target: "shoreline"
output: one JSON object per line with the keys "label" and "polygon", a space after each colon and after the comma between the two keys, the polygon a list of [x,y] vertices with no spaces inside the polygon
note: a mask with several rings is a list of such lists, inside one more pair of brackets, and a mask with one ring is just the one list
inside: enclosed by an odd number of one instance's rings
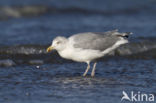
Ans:
{"label": "shoreline", "polygon": [[[54,63],[52,64],[67,63],[72,62],[72,61],[61,58],[56,51],[49,53],[46,52],[46,47],[47,49],[48,45],[17,45],[15,46],[6,46],[0,47],[0,67],[3,66],[5,67],[10,66],[20,65],[24,64],[31,65],[40,65],[48,63],[48,64]],[[125,59],[144,59],[142,60],[156,59],[156,53],[155,55],[156,49],[156,43],[151,41],[144,41],[140,42],[133,42],[123,45],[114,51],[112,52],[100,59],[102,61],[108,59],[122,58]]]}

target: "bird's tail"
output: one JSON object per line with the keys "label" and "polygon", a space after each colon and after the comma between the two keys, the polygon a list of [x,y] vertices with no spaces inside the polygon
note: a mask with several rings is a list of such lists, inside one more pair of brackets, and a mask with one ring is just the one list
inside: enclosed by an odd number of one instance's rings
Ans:
{"label": "bird's tail", "polygon": [[131,32],[126,32],[122,33],[116,34],[117,36],[122,37],[129,38],[130,35],[134,33]]}
{"label": "bird's tail", "polygon": [[112,35],[115,35],[121,37],[128,38],[130,36],[128,35],[134,34],[132,32],[128,32],[120,33],[119,34],[118,29],[113,30],[111,31]]}

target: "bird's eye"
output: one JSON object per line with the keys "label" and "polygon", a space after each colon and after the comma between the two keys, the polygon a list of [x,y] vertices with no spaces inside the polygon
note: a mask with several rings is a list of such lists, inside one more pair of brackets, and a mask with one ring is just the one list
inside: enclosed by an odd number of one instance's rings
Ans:
{"label": "bird's eye", "polygon": [[60,41],[57,41],[56,44],[60,44]]}

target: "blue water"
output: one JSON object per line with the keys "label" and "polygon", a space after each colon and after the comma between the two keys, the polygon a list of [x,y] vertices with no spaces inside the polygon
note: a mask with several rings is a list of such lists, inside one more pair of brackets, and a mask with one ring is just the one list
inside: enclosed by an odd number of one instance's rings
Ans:
{"label": "blue water", "polygon": [[82,63],[69,63],[57,64],[41,65],[39,69],[34,66],[23,66],[4,68],[0,68],[0,102],[3,103],[43,103],[59,103],[57,102],[71,103],[75,102],[78,103],[82,102],[89,103],[96,103],[94,102],[103,103],[120,103],[122,95],[122,91],[126,91],[128,93],[132,91],[138,92],[139,91],[143,93],[151,93],[155,94],[156,85],[155,81],[156,81],[155,77],[156,69],[155,60],[126,60],[128,59],[122,60],[115,59],[113,60],[107,60],[103,62],[99,62],[97,66],[96,75],[94,78],[90,77],[90,72],[86,78],[81,76],[85,69],[86,65]]}
{"label": "blue water", "polygon": [[[152,59],[136,59],[114,58],[98,62],[96,73],[94,79],[89,75],[86,77],[82,77],[83,72],[84,72],[87,65],[83,63],[69,62],[62,63],[57,60],[54,62],[42,64],[39,68],[36,68],[37,65],[32,65],[25,63],[26,59],[35,59],[40,55],[29,57],[32,55],[24,55],[22,58],[20,54],[12,53],[11,57],[2,52],[0,57],[5,57],[5,59],[11,59],[17,62],[17,66],[5,67],[0,67],[0,103],[73,103],[121,103],[122,92],[123,90],[127,92],[136,91],[136,92],[140,91],[144,93],[153,93],[155,96],[156,84],[156,61]],[[22,16],[19,18],[12,18],[4,20],[0,20],[0,46],[7,46],[11,47],[14,45],[21,45],[25,44],[31,46],[32,44],[39,45],[45,45],[50,44],[53,38],[59,35],[70,36],[73,34],[83,32],[102,32],[115,29],[119,29],[120,32],[133,32],[132,38],[136,39],[141,37],[144,38],[156,38],[156,5],[156,0],[120,0],[116,1],[112,0],[79,0],[75,1],[71,0],[24,0],[0,0],[0,7],[7,6],[18,6],[41,5],[48,6],[52,10],[41,15],[35,16]],[[37,58],[43,58],[42,56]],[[21,58],[24,59],[20,61]]]}
{"label": "blue water", "polygon": [[[133,37],[155,37],[156,27],[156,12],[155,14],[156,8],[155,6],[156,2],[153,0],[140,0],[136,1],[128,0],[121,0],[116,3],[112,0],[111,1],[107,0],[102,0],[97,2],[96,0],[88,1],[87,0],[83,2],[82,0],[74,2],[71,0],[68,1],[68,3],[62,0],[60,1],[55,1],[47,0],[43,2],[42,0],[38,0],[32,1],[30,0],[23,2],[16,0],[13,3],[9,0],[4,1],[0,1],[1,6],[2,5],[39,5],[37,4],[47,5],[52,8],[55,8],[56,12],[50,12],[36,17],[23,17],[16,19],[11,19],[4,21],[0,21],[0,29],[1,27],[0,36],[0,45],[5,45],[28,44],[49,44],[53,38],[59,35],[68,36],[76,33],[83,32],[104,32],[109,30],[118,29],[121,33],[126,31],[134,33]],[[75,11],[71,9],[76,7]],[[98,5],[99,6],[95,6],[95,4]],[[62,10],[67,9],[64,11]]]}

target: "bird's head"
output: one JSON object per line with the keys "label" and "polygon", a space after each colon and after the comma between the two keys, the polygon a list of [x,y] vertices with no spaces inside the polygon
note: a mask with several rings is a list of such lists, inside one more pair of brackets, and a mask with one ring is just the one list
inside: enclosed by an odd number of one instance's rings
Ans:
{"label": "bird's head", "polygon": [[49,52],[53,50],[61,51],[65,49],[66,48],[66,44],[68,40],[68,39],[62,36],[59,36],[55,38],[52,42],[51,47],[50,45],[47,49],[47,52]]}

